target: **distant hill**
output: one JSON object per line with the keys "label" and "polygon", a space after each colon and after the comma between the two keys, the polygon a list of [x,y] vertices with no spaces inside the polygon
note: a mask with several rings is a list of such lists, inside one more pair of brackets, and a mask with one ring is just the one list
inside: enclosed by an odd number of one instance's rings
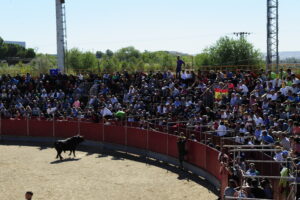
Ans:
{"label": "distant hill", "polygon": [[179,56],[190,56],[190,54],[180,52],[174,51],[165,51],[172,55]]}
{"label": "distant hill", "polygon": [[[284,52],[279,52],[280,59],[283,60],[287,59],[288,58],[293,58],[300,59],[300,51],[282,51]],[[189,54],[175,51],[165,51],[172,55],[185,56],[190,56],[193,54]],[[266,54],[263,55],[266,56]]]}
{"label": "distant hill", "polygon": [[279,55],[280,59],[283,60],[287,58],[293,58],[300,59],[300,51],[286,51],[284,52],[280,52]]}

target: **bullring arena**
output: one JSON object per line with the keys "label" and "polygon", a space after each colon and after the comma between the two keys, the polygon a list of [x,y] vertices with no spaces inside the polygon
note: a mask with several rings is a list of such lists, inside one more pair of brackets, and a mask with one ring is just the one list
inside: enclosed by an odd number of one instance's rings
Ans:
{"label": "bullring arena", "polygon": [[[79,149],[76,153],[76,158],[69,157],[67,153],[63,153],[64,161],[55,160],[56,151],[52,146],[51,140],[39,141],[25,135],[20,138],[21,132],[16,132],[12,134],[5,131],[8,126],[15,123],[11,121],[2,121],[2,132],[5,135],[17,135],[15,139],[2,137],[0,144],[0,199],[7,200],[23,199],[25,191],[30,190],[34,192],[34,199],[44,200],[53,199],[72,199],[76,200],[83,199],[91,200],[104,199],[191,199],[217,199],[215,188],[206,180],[191,173],[183,172],[175,166],[153,159],[138,155],[110,149],[105,149],[99,146],[89,146],[81,145]],[[15,127],[21,128],[21,121],[17,121]]]}

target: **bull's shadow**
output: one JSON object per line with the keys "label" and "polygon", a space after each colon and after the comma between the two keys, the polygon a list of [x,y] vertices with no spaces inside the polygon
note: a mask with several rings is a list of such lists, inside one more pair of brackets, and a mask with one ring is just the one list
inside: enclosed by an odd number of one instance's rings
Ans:
{"label": "bull's shadow", "polygon": [[51,164],[57,164],[66,162],[77,161],[81,159],[82,158],[68,158],[61,160],[56,160],[49,163]]}

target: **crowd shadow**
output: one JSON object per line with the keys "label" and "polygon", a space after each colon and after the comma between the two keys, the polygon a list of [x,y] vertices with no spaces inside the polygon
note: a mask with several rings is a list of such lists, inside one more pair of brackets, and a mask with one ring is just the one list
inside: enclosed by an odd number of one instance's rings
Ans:
{"label": "crowd shadow", "polygon": [[18,146],[20,147],[24,146],[33,147],[37,147],[40,151],[45,150],[49,148],[53,148],[53,144],[51,143],[43,143],[39,144],[35,142],[29,141],[10,141],[0,140],[0,145],[14,146]]}

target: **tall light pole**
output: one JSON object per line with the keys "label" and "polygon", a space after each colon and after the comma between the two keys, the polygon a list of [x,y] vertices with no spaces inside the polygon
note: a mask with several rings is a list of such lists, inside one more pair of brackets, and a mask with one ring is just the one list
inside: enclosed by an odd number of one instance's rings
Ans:
{"label": "tall light pole", "polygon": [[278,9],[279,5],[278,0],[267,0],[267,49],[266,66],[266,70],[271,70],[273,64],[276,64],[276,70],[278,74],[279,68],[279,18],[279,14]]}
{"label": "tall light pole", "polygon": [[58,67],[62,73],[65,73],[66,72],[65,67],[65,53],[67,49],[66,22],[65,4],[65,0],[55,0],[56,2],[56,19],[57,39],[57,63]]}
{"label": "tall light pole", "polygon": [[233,34],[235,35],[241,39],[245,39],[246,36],[252,34],[248,32],[234,32]]}

